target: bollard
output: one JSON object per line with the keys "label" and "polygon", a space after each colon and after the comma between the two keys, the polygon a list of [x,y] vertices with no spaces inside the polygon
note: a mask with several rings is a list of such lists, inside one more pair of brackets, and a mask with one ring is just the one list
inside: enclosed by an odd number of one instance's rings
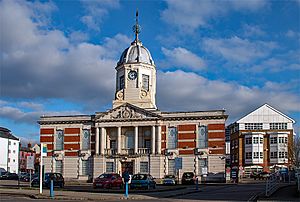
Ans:
{"label": "bollard", "polygon": [[198,177],[196,179],[196,190],[199,190]]}
{"label": "bollard", "polygon": [[53,199],[54,199],[54,191],[53,180],[51,180],[50,189],[50,198]]}
{"label": "bollard", "polygon": [[128,198],[128,182],[125,182],[125,197]]}

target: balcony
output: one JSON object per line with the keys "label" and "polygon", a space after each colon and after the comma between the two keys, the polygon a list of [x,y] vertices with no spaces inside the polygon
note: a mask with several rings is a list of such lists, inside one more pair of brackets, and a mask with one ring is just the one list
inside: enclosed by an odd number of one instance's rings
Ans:
{"label": "balcony", "polygon": [[134,153],[134,149],[130,148],[123,148],[121,151],[121,155],[133,155]]}
{"label": "balcony", "polygon": [[142,155],[146,155],[150,154],[150,148],[138,148],[138,154]]}
{"label": "balcony", "polygon": [[105,155],[112,156],[117,154],[117,149],[105,149]]}
{"label": "balcony", "polygon": [[[117,149],[105,149],[105,155],[108,156],[114,156],[119,155],[126,156],[135,155],[134,150],[133,148],[123,148],[122,150],[121,148],[121,153],[119,154],[117,153]],[[136,155],[149,155],[151,151],[151,149],[149,148],[138,148],[138,154]]]}

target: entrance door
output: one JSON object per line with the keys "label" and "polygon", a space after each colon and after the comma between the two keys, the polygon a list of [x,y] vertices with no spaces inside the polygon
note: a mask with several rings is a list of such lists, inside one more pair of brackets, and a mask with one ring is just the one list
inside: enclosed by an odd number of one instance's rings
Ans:
{"label": "entrance door", "polygon": [[124,173],[126,169],[127,169],[130,175],[133,175],[133,162],[122,162],[122,173]]}

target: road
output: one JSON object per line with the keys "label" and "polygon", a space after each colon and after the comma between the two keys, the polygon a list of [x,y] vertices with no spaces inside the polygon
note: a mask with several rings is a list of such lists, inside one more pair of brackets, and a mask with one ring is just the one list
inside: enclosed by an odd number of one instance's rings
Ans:
{"label": "road", "polygon": [[[167,191],[159,192],[160,191],[154,192],[145,192],[141,191],[140,193],[134,193],[143,196],[148,198],[152,197],[153,199],[140,200],[144,202],[150,201],[148,202],[161,201],[171,202],[192,201],[200,201],[198,200],[207,201],[209,200],[214,201],[224,200],[227,201],[248,201],[250,198],[264,190],[264,184],[262,183],[260,184],[246,184],[232,185],[228,184],[222,185],[201,185],[199,191],[195,190],[195,186],[189,186],[185,189]],[[1,196],[1,201],[32,201],[33,199],[26,198],[19,196],[13,195],[11,196],[7,195]],[[89,194],[86,192],[82,192],[82,194]],[[67,200],[58,200],[61,201],[69,201]],[[113,195],[118,193],[110,193]],[[99,193],[99,197],[102,195]],[[39,199],[34,201],[40,201]],[[46,199],[41,201],[47,201]],[[139,201],[138,199],[133,201]]]}

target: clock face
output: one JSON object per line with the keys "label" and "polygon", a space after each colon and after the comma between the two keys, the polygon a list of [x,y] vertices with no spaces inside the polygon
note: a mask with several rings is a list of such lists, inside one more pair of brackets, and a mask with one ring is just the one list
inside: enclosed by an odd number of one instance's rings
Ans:
{"label": "clock face", "polygon": [[137,72],[132,70],[128,73],[128,78],[132,80],[136,79],[137,76]]}

